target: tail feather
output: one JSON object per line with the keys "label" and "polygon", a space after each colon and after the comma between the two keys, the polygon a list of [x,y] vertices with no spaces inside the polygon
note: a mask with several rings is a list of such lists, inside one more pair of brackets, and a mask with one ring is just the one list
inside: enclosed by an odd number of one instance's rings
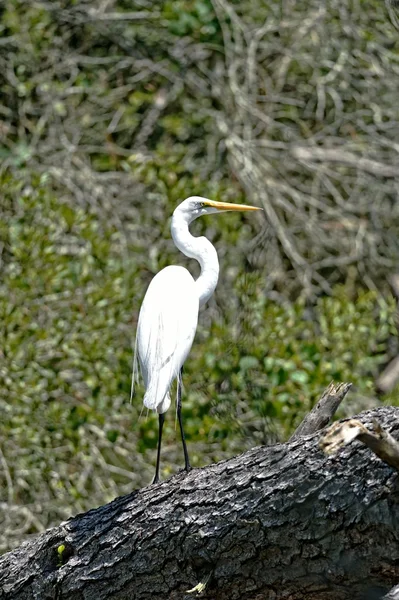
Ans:
{"label": "tail feather", "polygon": [[138,356],[138,336],[136,331],[136,334],[134,348],[133,360],[132,371],[131,387],[130,396],[130,403],[132,403],[134,395],[135,383],[139,382]]}
{"label": "tail feather", "polygon": [[191,347],[195,332],[198,315],[198,299],[194,281],[190,274],[181,267],[165,267],[151,282],[143,302],[140,312],[135,346],[131,394],[134,394],[134,384],[139,364],[145,387],[144,406],[161,414],[167,410],[171,403],[170,388],[174,380],[179,377],[180,370]]}
{"label": "tail feather", "polygon": [[155,393],[151,385],[146,390],[143,401],[145,407],[151,410],[155,410],[161,414],[167,411],[171,403],[169,391],[164,392],[160,394]]}
{"label": "tail feather", "polygon": [[171,348],[166,357],[162,342],[164,335],[164,327],[162,317],[160,314],[158,320],[158,325],[155,331],[151,331],[151,335],[155,335],[155,341],[153,344],[150,336],[143,359],[139,356],[146,387],[145,395],[143,400],[144,406],[161,414],[165,412],[169,407],[171,403],[170,395],[169,391],[173,380],[177,377],[179,372],[175,364],[175,354],[176,348]]}

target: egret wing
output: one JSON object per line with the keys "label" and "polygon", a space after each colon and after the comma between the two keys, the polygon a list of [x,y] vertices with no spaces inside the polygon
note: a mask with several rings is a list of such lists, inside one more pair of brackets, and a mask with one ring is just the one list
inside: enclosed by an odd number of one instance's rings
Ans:
{"label": "egret wing", "polygon": [[197,327],[199,304],[198,295],[193,278],[185,268],[177,266],[169,266],[158,273],[151,282],[146,294],[140,311],[137,334],[137,352],[146,389],[144,400],[144,406],[162,413],[166,411],[170,404],[169,389],[174,379],[178,376],[191,348]]}

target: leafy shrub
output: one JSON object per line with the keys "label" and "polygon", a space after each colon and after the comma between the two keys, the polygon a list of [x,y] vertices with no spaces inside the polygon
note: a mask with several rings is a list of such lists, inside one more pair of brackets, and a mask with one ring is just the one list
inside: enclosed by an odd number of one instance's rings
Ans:
{"label": "leafy shrub", "polygon": [[[34,177],[28,182],[5,174],[1,182],[4,197],[0,221],[3,257],[0,297],[1,330],[0,407],[3,416],[0,434],[2,501],[11,508],[2,513],[4,532],[0,546],[4,550],[18,542],[22,533],[30,533],[145,484],[151,480],[157,437],[157,417],[141,415],[141,389],[129,405],[133,337],[141,300],[152,273],[168,262],[181,262],[169,243],[162,257],[144,251],[145,240],[128,244],[115,224],[102,220],[93,209],[67,205],[55,197],[48,179]],[[332,379],[353,381],[360,393],[371,394],[375,372],[387,355],[387,340],[394,331],[394,300],[384,300],[373,292],[360,292],[350,300],[344,287],[337,287],[331,297],[320,297],[313,308],[300,299],[293,304],[272,302],[264,295],[264,280],[259,272],[249,272],[228,257],[228,246],[236,240],[239,220],[217,217],[221,230],[216,243],[222,250],[221,286],[201,316],[196,340],[185,367],[183,414],[193,466],[227,457],[258,443],[284,439]],[[174,428],[173,410],[168,413],[162,459],[163,476],[183,465],[179,437]],[[144,219],[149,224],[158,218],[148,214]],[[244,241],[250,234],[250,229],[243,232]]]}

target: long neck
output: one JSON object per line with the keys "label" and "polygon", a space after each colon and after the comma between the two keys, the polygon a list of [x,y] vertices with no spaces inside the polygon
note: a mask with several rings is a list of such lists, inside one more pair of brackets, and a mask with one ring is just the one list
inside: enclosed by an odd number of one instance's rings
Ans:
{"label": "long neck", "polygon": [[200,307],[206,303],[213,293],[217,285],[219,273],[219,265],[217,253],[214,247],[208,239],[204,237],[194,237],[189,230],[189,223],[180,215],[173,215],[171,226],[172,237],[177,248],[188,257],[196,259],[199,263],[201,268],[201,273],[195,283],[198,291]]}

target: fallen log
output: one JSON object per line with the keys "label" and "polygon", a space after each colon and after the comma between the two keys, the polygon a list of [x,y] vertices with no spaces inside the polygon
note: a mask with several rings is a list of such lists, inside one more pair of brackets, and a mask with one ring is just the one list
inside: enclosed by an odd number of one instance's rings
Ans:
{"label": "fallen log", "polygon": [[[138,490],[107,505],[77,516],[29,541],[0,559],[0,600],[58,599],[81,600],[125,600],[188,599],[199,595],[214,600],[246,599],[347,600],[382,598],[399,580],[399,516],[398,473],[356,439],[333,456],[326,456],[319,447],[320,431],[288,443],[256,448],[229,460],[187,473],[182,472],[161,483]],[[399,437],[399,408],[383,407],[360,414],[355,419],[371,429],[376,420],[394,439]]]}

